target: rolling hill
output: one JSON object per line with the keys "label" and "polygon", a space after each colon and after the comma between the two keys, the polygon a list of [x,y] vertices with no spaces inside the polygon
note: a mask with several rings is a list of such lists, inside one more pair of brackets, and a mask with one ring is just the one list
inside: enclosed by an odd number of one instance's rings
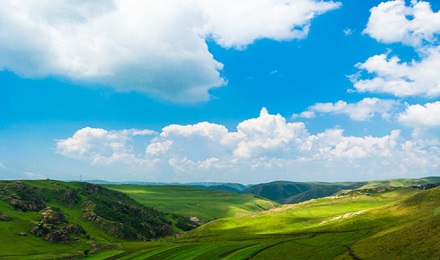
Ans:
{"label": "rolling hill", "polygon": [[259,198],[252,194],[238,194],[233,192],[221,190],[200,188],[191,186],[157,185],[105,185],[105,187],[128,194],[132,198],[145,205],[153,207],[164,212],[175,213],[185,216],[199,218],[202,224],[217,219],[231,217],[240,217],[258,211],[268,210],[279,205],[267,199]]}
{"label": "rolling hill", "polygon": [[[0,259],[42,259],[66,257],[78,258],[87,254],[89,259],[438,259],[440,255],[440,245],[437,240],[440,235],[440,187],[426,184],[438,181],[436,177],[415,180],[411,179],[365,182],[359,188],[340,190],[337,195],[314,199],[295,204],[281,205],[252,195],[182,186],[118,185],[103,186],[85,183],[68,183],[48,180],[42,181],[0,181],[0,242],[2,247]],[[309,183],[302,186],[298,184],[297,190],[309,191],[327,183]],[[210,222],[194,229],[196,223],[188,221],[190,217],[197,217]],[[353,183],[337,183],[346,188]],[[67,240],[53,241],[60,237]]]}
{"label": "rolling hill", "polygon": [[185,217],[174,214],[166,214],[153,208],[144,206],[123,193],[107,189],[99,185],[86,183],[68,183],[49,180],[43,181],[0,181],[0,243],[2,247],[2,257],[13,258],[22,255],[38,255],[42,254],[48,257],[47,253],[54,251],[59,251],[61,256],[66,255],[78,254],[78,250],[94,250],[123,241],[148,241],[152,239],[173,235],[178,232],[195,228],[198,224]]}
{"label": "rolling hill", "polygon": [[313,199],[334,195],[338,193],[358,189],[364,189],[380,187],[407,187],[427,184],[440,183],[440,177],[424,177],[426,178],[414,179],[402,179],[380,180],[357,182],[337,182],[333,183],[321,182],[295,182],[279,181],[254,185],[242,191],[242,193],[248,193],[257,195],[284,204],[292,204]]}
{"label": "rolling hill", "polygon": [[144,245],[134,244],[122,244],[120,248],[94,255],[92,259],[143,259],[437,259],[440,255],[440,247],[438,243],[440,214],[439,215],[440,201],[440,187],[428,190],[414,189],[402,187],[383,187],[357,191],[337,196],[317,199],[292,205],[286,205],[263,212],[256,212],[248,216],[216,220],[179,236],[171,241],[153,242]]}

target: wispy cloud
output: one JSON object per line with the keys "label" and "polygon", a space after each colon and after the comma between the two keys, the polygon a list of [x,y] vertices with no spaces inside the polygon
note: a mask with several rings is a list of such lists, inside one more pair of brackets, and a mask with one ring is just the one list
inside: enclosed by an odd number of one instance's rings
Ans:
{"label": "wispy cloud", "polygon": [[343,31],[343,32],[345,36],[349,36],[353,34],[353,33],[352,29],[348,28],[345,28]]}
{"label": "wispy cloud", "polygon": [[348,116],[352,119],[358,121],[363,121],[372,118],[377,114],[381,115],[383,119],[389,117],[389,112],[396,106],[400,104],[398,101],[392,100],[384,100],[377,98],[365,98],[357,103],[348,103],[344,101],[339,101],[335,103],[317,103],[311,106],[305,111],[299,114],[294,114],[293,117],[296,118],[300,117],[307,118],[311,118],[315,117],[317,113],[324,114],[344,114]]}
{"label": "wispy cloud", "polygon": [[26,172],[25,171],[24,176],[28,179],[44,179],[47,177],[45,176],[44,175],[32,172],[28,172],[30,171]]}

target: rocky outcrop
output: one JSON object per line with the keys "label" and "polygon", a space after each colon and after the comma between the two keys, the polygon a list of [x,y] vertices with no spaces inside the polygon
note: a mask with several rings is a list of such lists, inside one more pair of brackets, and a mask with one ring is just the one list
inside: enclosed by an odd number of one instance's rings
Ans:
{"label": "rocky outcrop", "polygon": [[49,207],[42,210],[41,215],[41,222],[35,222],[31,225],[30,232],[38,237],[43,237],[46,241],[54,243],[58,242],[63,243],[69,243],[71,240],[71,235],[81,236],[85,236],[86,232],[81,226],[77,225],[69,225],[64,214],[61,209],[54,207]]}
{"label": "rocky outcrop", "polygon": [[45,203],[48,199],[41,195],[41,189],[33,186],[29,187],[23,183],[19,181],[14,181],[6,186],[6,188],[0,191],[0,198],[8,202],[14,209],[19,210],[23,212],[30,211],[40,211],[46,207]]}
{"label": "rocky outcrop", "polygon": [[7,201],[8,201],[10,205],[14,207],[14,208],[23,212],[30,211],[39,211],[45,208],[46,206],[44,202],[39,198],[35,198],[31,200],[24,200],[19,196],[15,194],[14,194],[12,195],[11,195]]}
{"label": "rocky outcrop", "polygon": [[409,188],[416,189],[426,190],[434,188],[440,186],[440,183],[431,183],[427,184],[414,186],[409,186]]}
{"label": "rocky outcrop", "polygon": [[4,215],[1,213],[0,214],[0,221],[9,221],[10,219],[8,216]]}

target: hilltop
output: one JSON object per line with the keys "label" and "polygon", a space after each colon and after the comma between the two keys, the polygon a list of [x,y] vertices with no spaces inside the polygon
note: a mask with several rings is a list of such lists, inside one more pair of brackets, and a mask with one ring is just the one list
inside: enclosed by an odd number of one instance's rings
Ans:
{"label": "hilltop", "polygon": [[424,177],[426,178],[414,179],[407,178],[384,180],[380,180],[356,182],[300,182],[278,181],[254,185],[242,191],[242,193],[248,193],[257,195],[284,204],[292,204],[323,197],[335,195],[339,193],[347,192],[351,190],[381,187],[405,187],[418,186],[428,184],[440,183],[440,177]]}

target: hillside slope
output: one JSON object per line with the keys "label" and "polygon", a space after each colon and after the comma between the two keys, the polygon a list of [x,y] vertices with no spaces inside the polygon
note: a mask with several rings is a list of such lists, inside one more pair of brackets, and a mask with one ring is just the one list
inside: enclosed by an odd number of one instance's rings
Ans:
{"label": "hillside slope", "polygon": [[239,194],[228,191],[206,189],[188,186],[158,185],[105,185],[105,187],[125,193],[142,204],[156,208],[164,212],[180,214],[180,215],[199,218],[202,224],[217,219],[231,217],[238,217],[247,215],[257,211],[261,211],[271,209],[279,205],[275,202],[262,198],[258,198],[251,194]]}
{"label": "hillside slope", "polygon": [[253,194],[270,199],[283,204],[290,204],[308,200],[311,199],[330,196],[342,190],[350,190],[358,188],[364,185],[364,183],[356,183],[352,182],[342,183],[309,182],[297,182],[277,181],[275,182],[267,183],[255,185],[243,191],[243,193],[248,193]]}
{"label": "hillside slope", "polygon": [[[293,205],[286,205],[280,208],[242,218],[225,219],[212,222],[197,229],[180,238],[180,243],[186,243],[194,245],[203,241],[205,247],[218,245],[222,243],[229,245],[229,249],[218,255],[234,258],[261,259],[344,259],[438,259],[440,255],[440,245],[437,240],[440,235],[440,187],[425,191],[413,189],[392,187],[387,189],[381,188],[376,191],[370,189],[368,193],[360,191],[347,195],[330,198],[323,198]],[[216,260],[215,252],[211,250],[211,258]],[[221,249],[216,247],[217,253]]]}
{"label": "hillside slope", "polygon": [[152,239],[171,235],[179,231],[193,229],[198,225],[187,218],[176,215],[168,215],[153,208],[147,207],[132,199],[126,194],[106,189],[100,185],[84,183],[68,183],[49,180],[44,181],[0,181],[0,242],[3,248],[1,254],[10,258],[21,255],[36,255],[59,251],[60,256],[65,255],[77,254],[79,250],[98,250],[103,245],[129,240],[147,241]]}
{"label": "hillside slope", "polygon": [[334,195],[338,193],[358,189],[365,189],[383,187],[406,187],[424,185],[429,184],[440,183],[440,177],[424,177],[426,178],[412,179],[408,178],[402,179],[379,180],[358,182],[336,182],[332,183],[322,182],[297,182],[279,181],[254,185],[242,191],[242,193],[253,194],[264,197],[282,204],[291,204],[318,198]]}

